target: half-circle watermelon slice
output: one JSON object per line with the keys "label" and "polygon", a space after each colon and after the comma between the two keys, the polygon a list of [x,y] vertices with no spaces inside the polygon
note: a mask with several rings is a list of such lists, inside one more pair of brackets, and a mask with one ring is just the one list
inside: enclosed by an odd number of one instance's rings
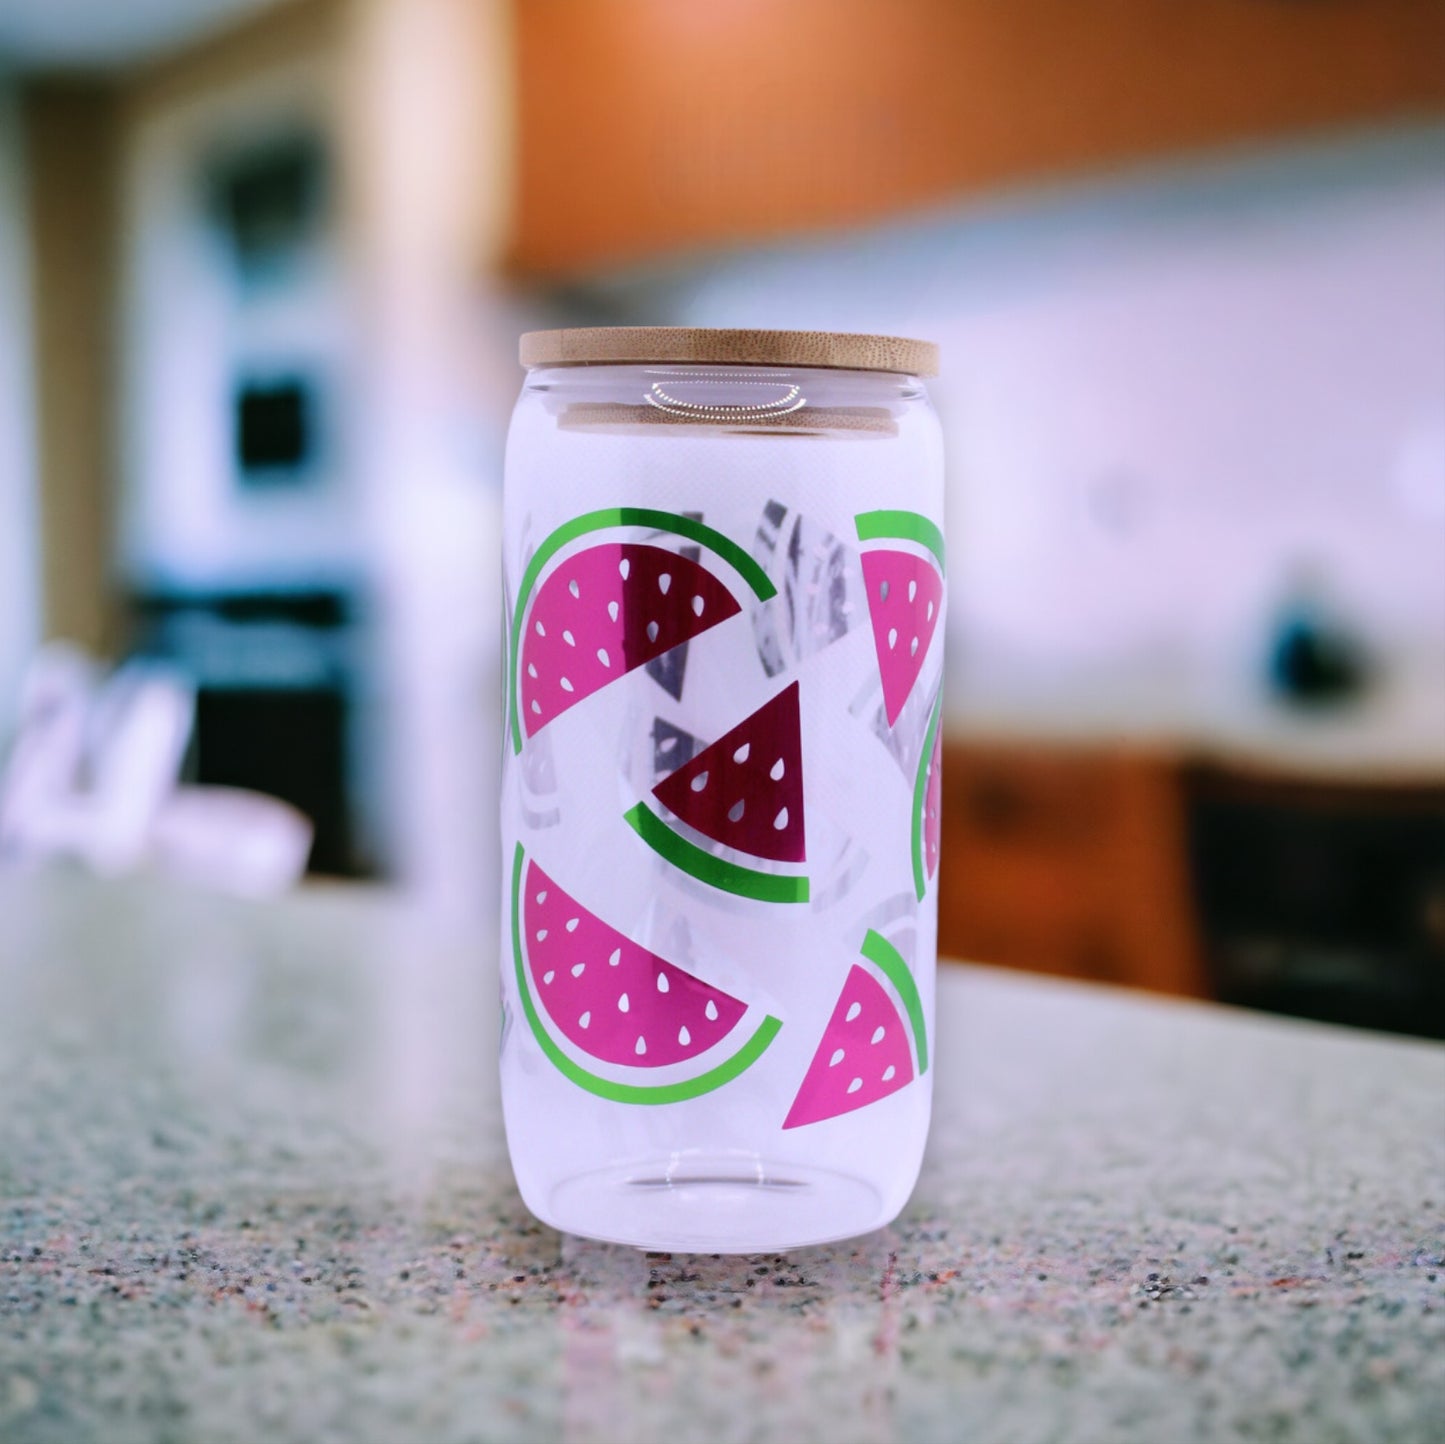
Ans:
{"label": "half-circle watermelon slice", "polygon": [[916,897],[921,901],[926,893],[927,881],[936,875],[939,863],[942,807],[941,788],[942,764],[942,730],[941,725],[942,693],[935,702],[924,741],[914,787],[912,837],[912,865]]}
{"label": "half-circle watermelon slice", "polygon": [[[632,941],[580,905],[516,845],[512,884],[512,939],[518,993],[532,1033],[548,1059],[576,1085],[612,1101],[648,1104],[678,1102],[710,1092],[740,1075],[764,1053],[782,1024],[768,1015],[739,1041],[748,1005]],[[641,1081],[654,1069],[669,1069],[668,1082]],[[679,1078],[677,1066],[697,1061],[701,1071]],[[730,1040],[737,1044],[729,1054],[721,1051]],[[718,1060],[703,1070],[706,1058]]]}
{"label": "half-circle watermelon slice", "polygon": [[556,529],[540,545],[525,570],[519,589],[511,630],[509,701],[513,748],[520,753],[525,739],[607,684],[661,656],[740,612],[741,605],[731,586],[701,561],[649,541],[604,539],[555,559],[577,539],[613,529],[643,529],[653,537],[662,532],[694,542],[720,559],[763,601],[777,592],[760,565],[734,541],[694,518],[645,508],[611,508],[585,514]]}
{"label": "half-circle watermelon slice", "polygon": [[[652,793],[679,822],[728,849],[765,862],[802,863],[806,856],[804,804],[798,682],[794,682],[662,780]],[[653,849],[689,874],[726,891],[764,901],[800,902],[808,899],[808,878],[756,869],[709,852],[682,835],[642,802],[626,813],[626,820]]]}
{"label": "half-circle watermelon slice", "polygon": [[862,563],[888,725],[892,727],[905,706],[922,669],[942,611],[944,592],[944,542],[938,527],[922,515],[909,511],[887,510],[860,514],[854,519],[860,541],[901,540],[919,545],[924,553],[893,547],[880,547],[863,552]]}
{"label": "half-circle watermelon slice", "polygon": [[[785,1130],[816,1123],[860,1109],[895,1093],[927,1070],[928,1056],[922,1002],[903,956],[877,932],[868,930],[861,951],[892,986],[897,1001],[865,966],[853,964],[806,1074],[783,1124]],[[908,1019],[906,1024],[897,1004],[901,1003]]]}

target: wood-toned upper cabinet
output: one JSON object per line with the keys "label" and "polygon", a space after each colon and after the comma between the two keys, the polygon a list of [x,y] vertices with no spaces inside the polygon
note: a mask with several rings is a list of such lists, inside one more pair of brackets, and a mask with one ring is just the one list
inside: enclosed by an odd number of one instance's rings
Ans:
{"label": "wood-toned upper cabinet", "polygon": [[1445,5],[1439,0],[901,0],[514,0],[518,129],[513,267],[556,276],[611,263],[878,217],[992,185],[1101,169],[1127,161],[1349,123],[1445,110]]}

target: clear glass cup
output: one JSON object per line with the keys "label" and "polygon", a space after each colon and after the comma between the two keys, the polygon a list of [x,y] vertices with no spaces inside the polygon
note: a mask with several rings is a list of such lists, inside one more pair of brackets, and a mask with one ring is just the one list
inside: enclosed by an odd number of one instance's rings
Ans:
{"label": "clear glass cup", "polygon": [[622,331],[539,333],[522,340],[530,365],[508,438],[504,529],[508,677],[503,786],[502,1091],[510,1153],[524,1202],[546,1223],[577,1234],[657,1249],[723,1252],[774,1250],[856,1235],[889,1223],[908,1199],[921,1163],[931,1105],[941,684],[945,609],[941,432],[918,374],[934,359],[926,344],[798,333]]}

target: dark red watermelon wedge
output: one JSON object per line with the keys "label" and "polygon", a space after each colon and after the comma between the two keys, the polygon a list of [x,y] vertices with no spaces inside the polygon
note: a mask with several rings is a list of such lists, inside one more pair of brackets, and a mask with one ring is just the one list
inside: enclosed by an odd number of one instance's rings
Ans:
{"label": "dark red watermelon wedge", "polygon": [[882,549],[863,552],[862,563],[889,727],[893,726],[908,699],[921,670],[940,615],[943,596],[943,581],[937,569],[922,557],[901,550]]}
{"label": "dark red watermelon wedge", "polygon": [[793,683],[653,788],[654,796],[679,819],[716,842],[760,858],[783,862],[805,861],[805,832],[798,682]]}
{"label": "dark red watermelon wedge", "polygon": [[539,588],[526,614],[521,651],[521,711],[523,726],[529,736],[600,688],[740,612],[740,605],[724,584],[696,561],[660,547],[633,543],[598,543],[558,565]]}

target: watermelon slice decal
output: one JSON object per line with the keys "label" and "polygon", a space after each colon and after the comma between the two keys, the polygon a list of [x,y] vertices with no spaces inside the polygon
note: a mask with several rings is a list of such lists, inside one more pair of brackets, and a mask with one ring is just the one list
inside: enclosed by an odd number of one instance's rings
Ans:
{"label": "watermelon slice decal", "polygon": [[544,1054],[573,1083],[603,1098],[623,1103],[664,1104],[702,1096],[739,1076],[767,1050],[782,1025],[778,1019],[767,1015],[738,1048],[711,1068],[692,1077],[659,1084],[603,1076],[574,1059],[554,1038],[548,1024],[590,1060],[625,1073],[688,1063],[711,1052],[736,1032],[748,1009],[744,1003],[638,945],[581,906],[516,845],[512,883],[512,938],[517,987],[528,1024]]}
{"label": "watermelon slice decal", "polygon": [[915,892],[921,902],[926,893],[926,880],[936,876],[939,860],[941,825],[942,732],[940,725],[942,698],[941,694],[935,702],[924,741],[914,788],[912,840],[912,863]]}
{"label": "watermelon slice decal", "polygon": [[894,1094],[927,1070],[928,1060],[922,1004],[906,962],[883,936],[869,929],[861,951],[893,985],[909,1017],[914,1047],[909,1046],[908,1032],[896,1004],[876,978],[859,963],[851,967],[831,1017],[783,1125],[785,1130],[820,1122],[856,1110]]}
{"label": "watermelon slice decal", "polygon": [[[806,857],[798,682],[793,683],[657,784],[652,793],[673,816],[702,835],[730,849],[768,862],[801,863]],[[761,871],[715,856],[679,834],[646,805],[640,802],[625,815],[628,822],[652,848],[678,867],[723,890],[765,901],[800,902],[808,900],[808,878]]]}
{"label": "watermelon slice decal", "polygon": [[556,529],[540,545],[527,566],[519,587],[509,653],[509,707],[514,751],[551,720],[617,678],[652,661],[740,612],[740,601],[717,575],[690,557],[657,545],[627,541],[600,542],[565,559],[538,585],[542,573],[558,552],[580,537],[603,530],[630,527],[674,534],[707,548],[740,575],[761,601],[777,593],[760,565],[729,538],[693,518],[645,508],[611,508],[584,514]]}
{"label": "watermelon slice decal", "polygon": [[931,554],[932,560],[900,548],[879,548],[863,552],[862,562],[888,725],[892,728],[907,701],[924,664],[943,607],[944,542],[938,527],[917,513],[902,511],[879,511],[857,515],[855,522],[860,540],[900,539],[919,544]]}

